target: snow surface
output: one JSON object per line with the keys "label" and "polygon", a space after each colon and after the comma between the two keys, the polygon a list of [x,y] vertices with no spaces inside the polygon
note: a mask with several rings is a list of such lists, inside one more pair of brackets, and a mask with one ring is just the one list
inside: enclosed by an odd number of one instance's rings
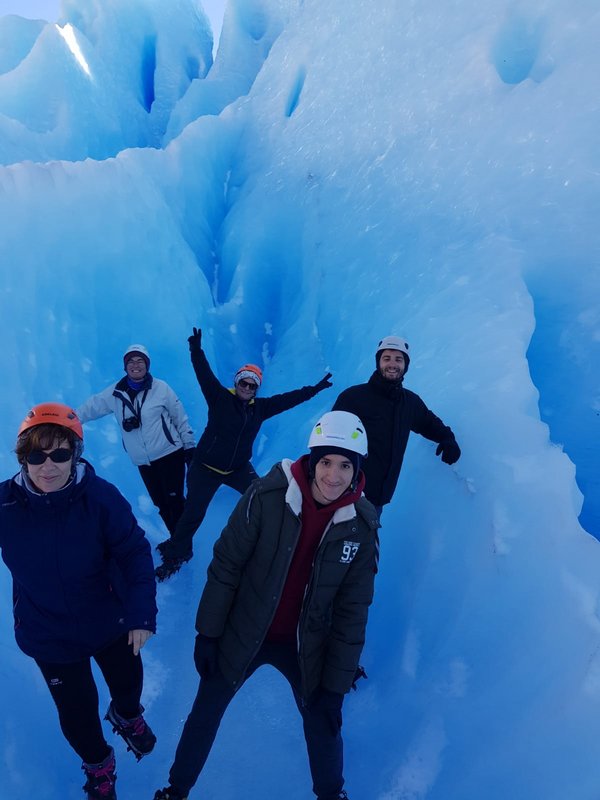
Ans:
{"label": "snow surface", "polygon": [[[0,260],[3,301],[0,371],[4,374],[2,475],[14,473],[14,434],[27,406],[55,398],[75,405],[119,376],[123,347],[142,340],[152,353],[152,371],[176,388],[200,433],[206,410],[188,361],[186,338],[193,324],[202,326],[208,357],[225,383],[242,361],[265,366],[265,395],[315,381],[331,368],[335,389],[265,424],[254,454],[257,470],[303,452],[311,423],[346,386],[368,378],[378,338],[393,331],[410,339],[413,355],[406,381],[455,431],[464,456],[450,469],[434,457],[434,444],[411,438],[399,487],[383,518],[381,570],[363,659],[370,679],[345,703],[346,783],[351,800],[597,800],[600,794],[600,620],[599,616],[600,536],[600,331],[598,89],[600,18],[596,0],[462,0],[461,4],[338,0],[230,0],[214,67],[206,18],[193,0],[64,0],[60,28],[13,17],[0,19]],[[145,649],[147,715],[160,738],[155,753],[137,765],[118,742],[119,797],[149,798],[163,784],[197,684],[192,661],[193,618],[211,548],[238,495],[225,489],[218,495],[197,538],[195,560],[159,591],[159,634]],[[308,798],[311,790],[300,726],[288,689],[278,674],[264,669],[241,692],[227,714],[209,762],[191,798]],[[54,707],[34,664],[17,650],[12,637],[10,578],[0,570],[1,757],[3,794],[16,800],[81,797],[79,763],[58,732]],[[123,453],[113,420],[87,425],[86,456],[129,497],[153,544],[165,536],[136,471]]]}

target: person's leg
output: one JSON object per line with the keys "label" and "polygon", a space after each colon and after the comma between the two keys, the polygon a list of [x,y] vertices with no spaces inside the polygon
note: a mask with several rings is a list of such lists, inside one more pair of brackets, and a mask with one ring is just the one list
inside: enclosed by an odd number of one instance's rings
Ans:
{"label": "person's leg", "polygon": [[[222,718],[235,693],[219,671],[217,674],[209,679],[201,679],[199,689],[191,711],[184,726],[169,775],[169,783],[185,797],[195,784],[207,759],[215,739]],[[262,664],[270,662],[262,647],[249,667],[244,678],[244,683]]]}
{"label": "person's leg", "polygon": [[341,734],[343,695],[339,696],[339,705],[334,708],[324,708],[314,705],[302,706],[300,698],[295,698],[302,716],[304,731],[313,783],[313,790],[319,800],[336,800],[340,797],[344,783],[343,772],[343,742]]}
{"label": "person's leg", "polygon": [[128,634],[124,634],[112,644],[95,654],[94,657],[104,677],[116,710],[120,716],[126,719],[131,719],[140,715],[140,701],[143,685],[143,668],[141,655],[134,656],[132,646],[128,644]]}
{"label": "person's leg", "polygon": [[169,783],[185,797],[195,784],[205,764],[215,739],[222,718],[234,695],[233,691],[221,674],[217,674],[209,679],[201,679],[198,691],[190,713],[184,725],[173,763],[169,773]]}
{"label": "person's leg", "polygon": [[192,542],[194,534],[201,524],[205,516],[208,507],[217,490],[223,482],[224,476],[208,468],[194,460],[188,472],[187,481],[187,496],[184,507],[171,540],[171,546],[167,547],[165,552],[169,557],[183,558],[192,553]]}
{"label": "person's leg", "polygon": [[259,477],[250,462],[244,465],[244,466],[227,476],[225,476],[223,482],[240,493],[243,494],[253,481]]}
{"label": "person's leg", "polygon": [[303,721],[303,726],[313,784],[313,791],[320,800],[338,800],[344,784],[343,771],[343,743],[341,735],[342,717],[341,711],[343,698],[340,694],[339,709],[324,709],[317,704],[305,704],[301,696],[301,679],[296,644],[287,645],[272,644],[263,648],[270,663],[283,674],[290,684]]}
{"label": "person's leg", "polygon": [[99,764],[109,757],[112,751],[104,737],[98,709],[99,702],[97,689],[93,677],[89,659],[67,664],[54,664],[35,660],[46,681],[58,711],[60,726],[65,738],[85,764]]}
{"label": "person's leg", "polygon": [[171,536],[183,511],[184,503],[185,461],[184,450],[181,448],[147,465],[140,465],[138,469],[153,503],[157,508]]}
{"label": "person's leg", "polygon": [[132,647],[128,643],[128,636],[125,634],[116,641],[93,656],[101,669],[111,695],[111,700],[105,717],[113,727],[113,731],[123,738],[138,760],[152,751],[156,743],[156,737],[144,718],[144,708],[140,703],[143,681],[143,669],[140,655],[134,656]]}

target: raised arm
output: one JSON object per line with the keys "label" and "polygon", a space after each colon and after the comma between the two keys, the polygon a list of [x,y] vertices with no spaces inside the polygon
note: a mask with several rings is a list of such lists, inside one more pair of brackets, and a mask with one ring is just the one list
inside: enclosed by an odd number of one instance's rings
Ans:
{"label": "raised arm", "polygon": [[263,418],[267,419],[292,408],[310,399],[323,390],[332,386],[331,373],[327,373],[323,378],[314,385],[307,386],[284,393],[265,398],[259,398],[258,402],[262,403]]}
{"label": "raised arm", "polygon": [[201,347],[201,338],[202,334],[201,329],[194,327],[192,335],[188,338],[191,360],[196,376],[202,392],[207,402],[211,402],[217,398],[221,392],[226,391],[214,374]]}

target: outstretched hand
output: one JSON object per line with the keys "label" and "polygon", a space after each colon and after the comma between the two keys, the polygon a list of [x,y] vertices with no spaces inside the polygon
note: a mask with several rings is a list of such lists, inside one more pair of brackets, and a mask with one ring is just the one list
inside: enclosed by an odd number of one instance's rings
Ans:
{"label": "outstretched hand", "polygon": [[332,386],[331,378],[333,373],[329,372],[315,385],[315,389],[319,392],[323,390]]}
{"label": "outstretched hand", "polygon": [[444,463],[451,465],[457,462],[461,455],[461,451],[455,439],[453,438],[444,440],[438,444],[436,451],[436,455],[441,455],[441,458]]}
{"label": "outstretched hand", "polygon": [[193,327],[193,331],[192,335],[188,337],[188,340],[190,351],[202,348],[201,347],[201,341],[202,333],[200,328]]}

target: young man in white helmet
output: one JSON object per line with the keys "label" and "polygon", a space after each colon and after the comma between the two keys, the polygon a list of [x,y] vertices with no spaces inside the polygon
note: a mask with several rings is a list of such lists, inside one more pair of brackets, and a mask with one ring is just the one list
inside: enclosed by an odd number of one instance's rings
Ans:
{"label": "young man in white helmet", "polygon": [[364,482],[361,466],[368,447],[363,425],[355,415],[337,411],[324,413],[309,437],[310,453],[293,462],[287,459],[275,465],[268,475],[254,482],[237,505],[216,544],[197,614],[194,660],[201,679],[198,692],[181,737],[169,776],[169,786],[155,793],[154,800],[184,800],[196,782],[208,756],[225,710],[245,681],[261,666],[269,663],[281,672],[290,684],[303,724],[315,796],[320,800],[347,800],[343,779],[342,707],[344,696],[353,686],[364,641],[368,610],[372,600],[377,554],[377,517],[374,507],[361,495]]}
{"label": "young man in white helmet", "polygon": [[184,509],[185,465],[190,464],[194,453],[195,442],[186,411],[172,388],[164,381],[150,375],[150,354],[143,344],[132,344],[125,350],[123,357],[124,377],[101,392],[88,398],[77,410],[80,420],[84,423],[113,413],[121,430],[123,446],[140,473],[149,495],[171,535]]}
{"label": "young man in white helmet", "polygon": [[410,364],[409,343],[402,337],[391,335],[380,340],[375,353],[376,368],[367,383],[352,386],[341,393],[333,406],[334,410],[345,410],[358,415],[363,422],[369,439],[369,457],[364,466],[366,479],[365,494],[381,514],[383,506],[390,502],[396,487],[410,433],[415,432],[438,444],[435,455],[441,455],[443,463],[454,464],[460,456],[461,452],[453,432],[425,404],[417,394],[403,387],[403,380]]}

